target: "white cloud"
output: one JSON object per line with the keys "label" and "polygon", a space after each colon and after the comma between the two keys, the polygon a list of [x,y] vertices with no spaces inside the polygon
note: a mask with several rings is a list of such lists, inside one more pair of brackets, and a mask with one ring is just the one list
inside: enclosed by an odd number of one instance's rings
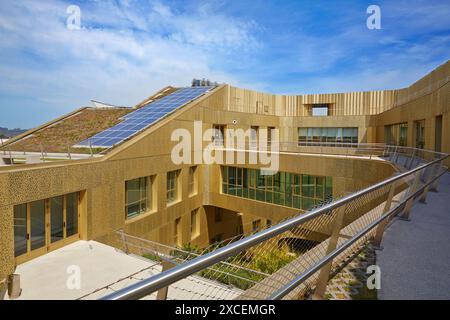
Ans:
{"label": "white cloud", "polygon": [[233,76],[220,69],[220,55],[236,50],[252,50],[259,44],[251,34],[255,24],[237,20],[212,12],[193,12],[189,15],[178,14],[159,2],[145,8],[135,7],[131,3],[97,2],[81,8],[81,30],[68,30],[65,25],[67,3],[55,0],[46,2],[29,1],[2,3],[0,13],[0,47],[1,53],[0,68],[2,75],[0,82],[0,93],[36,99],[36,103],[47,104],[56,108],[51,117],[89,103],[89,99],[97,99],[120,105],[134,105],[158,89],[169,84],[181,86],[189,85],[192,77],[207,77],[215,81],[239,83]]}

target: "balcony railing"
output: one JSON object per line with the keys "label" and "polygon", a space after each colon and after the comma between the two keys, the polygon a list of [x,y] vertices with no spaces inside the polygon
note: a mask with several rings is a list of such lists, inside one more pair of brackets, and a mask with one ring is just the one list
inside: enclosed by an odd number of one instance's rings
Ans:
{"label": "balcony railing", "polygon": [[[443,163],[448,156],[447,154],[405,147],[365,144],[349,147],[354,154],[372,157],[395,164],[399,171],[392,177],[312,210],[287,219],[258,232],[229,243],[205,254],[197,256],[163,272],[104,297],[104,300],[139,299],[161,290],[165,290],[178,281],[210,268],[216,268],[219,264],[228,263],[249,265],[260,256],[270,254],[277,256],[284,239],[291,239],[295,236],[306,241],[314,236],[319,237],[314,244],[303,245],[301,253],[290,257],[249,288],[239,295],[238,299],[298,299],[313,295],[318,298],[323,297],[330,274],[351,260],[354,254],[369,243],[380,246],[385,229],[393,218],[409,219],[409,214],[415,200],[425,201],[428,191],[437,188],[438,180],[447,170]],[[295,149],[303,147],[284,145],[282,149]],[[322,146],[324,155],[332,147]]]}

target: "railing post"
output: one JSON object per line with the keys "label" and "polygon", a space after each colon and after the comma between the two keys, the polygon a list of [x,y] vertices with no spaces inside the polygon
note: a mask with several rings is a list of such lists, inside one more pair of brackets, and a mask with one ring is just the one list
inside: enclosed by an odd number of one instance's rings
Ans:
{"label": "railing post", "polygon": [[415,157],[416,149],[414,149],[412,155],[411,154],[411,159],[408,166],[407,167],[408,170],[410,170],[413,164],[415,158],[413,157]]}
{"label": "railing post", "polygon": [[[326,253],[325,255],[327,255],[336,249],[338,242],[341,229],[344,221],[345,211],[346,205],[343,205],[337,209],[335,218],[333,222],[333,229],[329,241]],[[322,300],[326,290],[328,283],[332,266],[333,259],[321,268],[317,281],[316,287],[313,296],[313,300]]]}
{"label": "railing post", "polygon": [[[157,295],[156,300],[167,300],[168,291],[168,287],[163,287],[165,288],[162,288],[157,291]],[[162,272],[166,271],[174,267],[175,265],[176,264],[172,262],[167,260],[162,260],[161,264],[162,266]]]}
{"label": "railing post", "polygon": [[129,250],[127,240],[126,242],[125,234],[123,230],[119,230],[120,236],[121,236],[121,240],[123,245],[124,251],[127,254],[129,254]]}
{"label": "railing post", "polygon": [[[402,215],[400,217],[401,220],[404,220],[409,221],[410,211],[412,206],[414,202],[414,197],[410,198],[405,205],[405,208]],[[407,196],[411,196],[416,190],[419,183],[420,179],[421,172],[420,171],[416,173],[415,176],[413,183],[410,188],[407,194]]]}
{"label": "railing post", "polygon": [[[372,242],[374,249],[378,250],[382,250],[383,248],[381,245],[383,235],[384,235],[385,228],[388,223],[388,219],[384,219],[378,226],[376,230],[375,236]],[[382,214],[383,215],[389,211],[391,207],[392,201],[394,196],[397,183],[398,182],[393,182],[390,187],[389,190],[388,196],[385,203]]]}
{"label": "railing post", "polygon": [[395,157],[394,163],[398,164],[396,163],[398,163],[399,154],[398,150],[398,146],[396,146],[394,155]]}
{"label": "railing post", "polygon": [[93,157],[93,152],[92,148],[91,139],[87,140],[89,141],[89,145],[90,153],[91,157]]}
{"label": "railing post", "polygon": [[426,200],[427,194],[431,187],[432,186],[428,185],[435,175],[436,174],[439,172],[439,163],[435,164],[429,168],[425,181],[426,186],[421,196],[419,201],[422,203],[426,203]]}
{"label": "railing post", "polygon": [[40,145],[41,153],[41,161],[44,162],[45,162],[44,150],[42,144]]}
{"label": "railing post", "polygon": [[[434,192],[438,192],[439,179],[436,179],[434,183],[431,185],[430,190],[430,191]],[[437,170],[436,174],[439,174],[441,170],[442,166],[442,159],[437,165]]]}

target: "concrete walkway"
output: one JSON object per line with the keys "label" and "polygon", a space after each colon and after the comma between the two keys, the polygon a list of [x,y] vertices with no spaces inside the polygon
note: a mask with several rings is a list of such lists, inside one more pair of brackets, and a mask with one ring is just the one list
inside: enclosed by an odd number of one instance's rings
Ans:
{"label": "concrete walkway", "polygon": [[378,293],[378,299],[409,299],[413,300],[424,299],[450,299],[450,172],[440,178],[439,193],[429,192],[427,198],[427,204],[417,203],[413,206],[409,222],[396,219],[385,233],[383,241],[383,250],[377,252],[377,264],[381,270],[381,288]]}
{"label": "concrete walkway", "polygon": [[[114,248],[95,241],[78,241],[71,244],[27,262],[18,266],[15,273],[20,275],[20,280],[22,291],[21,296],[17,299],[26,300],[62,300],[85,299],[97,299],[132,284],[161,272],[161,264],[133,255],[128,255]],[[208,299],[232,299],[241,293],[241,290],[233,289],[213,281],[196,276],[191,276],[176,283],[169,288],[168,299],[180,300],[193,299],[199,300]],[[75,275],[79,275],[79,286],[76,286]],[[145,298],[147,299],[156,299],[156,293]]]}

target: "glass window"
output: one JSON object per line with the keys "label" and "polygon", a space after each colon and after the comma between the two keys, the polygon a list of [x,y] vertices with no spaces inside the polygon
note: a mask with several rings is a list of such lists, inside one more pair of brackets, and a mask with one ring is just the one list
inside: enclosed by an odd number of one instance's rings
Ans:
{"label": "glass window", "polygon": [[45,246],[45,200],[38,200],[40,201],[30,202],[30,217],[31,231],[30,229],[31,251]]}
{"label": "glass window", "polygon": [[358,128],[351,127],[347,128],[318,127],[313,128],[298,128],[298,143],[300,146],[305,145],[319,145],[319,143],[358,143]]}
{"label": "glass window", "polygon": [[173,202],[178,200],[179,196],[178,195],[178,188],[179,170],[175,170],[167,173],[167,204],[169,204]]}
{"label": "glass window", "polygon": [[27,253],[27,204],[22,204],[14,206],[14,241],[15,255],[16,257],[21,255]]}
{"label": "glass window", "polygon": [[255,232],[259,231],[261,227],[261,220],[259,219],[252,222],[252,231]]}
{"label": "glass window", "polygon": [[312,104],[311,112],[312,116],[328,116],[329,112],[329,105],[327,104],[314,104],[313,106]]}
{"label": "glass window", "polygon": [[50,199],[50,213],[51,235],[51,243],[64,239],[64,214],[63,210],[64,204],[64,196],[60,196],[58,197],[54,197]]}
{"label": "glass window", "polygon": [[305,197],[314,197],[314,177],[309,175],[302,175],[302,196]]}
{"label": "glass window", "polygon": [[397,124],[385,126],[385,142],[386,144],[402,146],[406,146],[407,144],[407,131],[408,127],[407,123],[399,123],[401,124]]}
{"label": "glass window", "polygon": [[[222,183],[225,187],[223,193],[285,206],[297,208],[311,208],[315,205],[322,204],[332,196],[332,177],[326,177],[279,172],[273,175],[263,175],[260,170],[243,168],[229,167],[222,167],[222,172],[228,172],[222,175]],[[230,180],[225,180],[227,176]]]}
{"label": "glass window", "polygon": [[148,177],[144,177],[140,178],[134,179],[125,182],[125,195],[126,193],[125,206],[126,218],[130,218],[147,211],[149,207],[149,202]]}
{"label": "glass window", "polygon": [[79,194],[77,193],[73,193],[66,195],[66,236],[68,237],[78,233],[78,208]]}

